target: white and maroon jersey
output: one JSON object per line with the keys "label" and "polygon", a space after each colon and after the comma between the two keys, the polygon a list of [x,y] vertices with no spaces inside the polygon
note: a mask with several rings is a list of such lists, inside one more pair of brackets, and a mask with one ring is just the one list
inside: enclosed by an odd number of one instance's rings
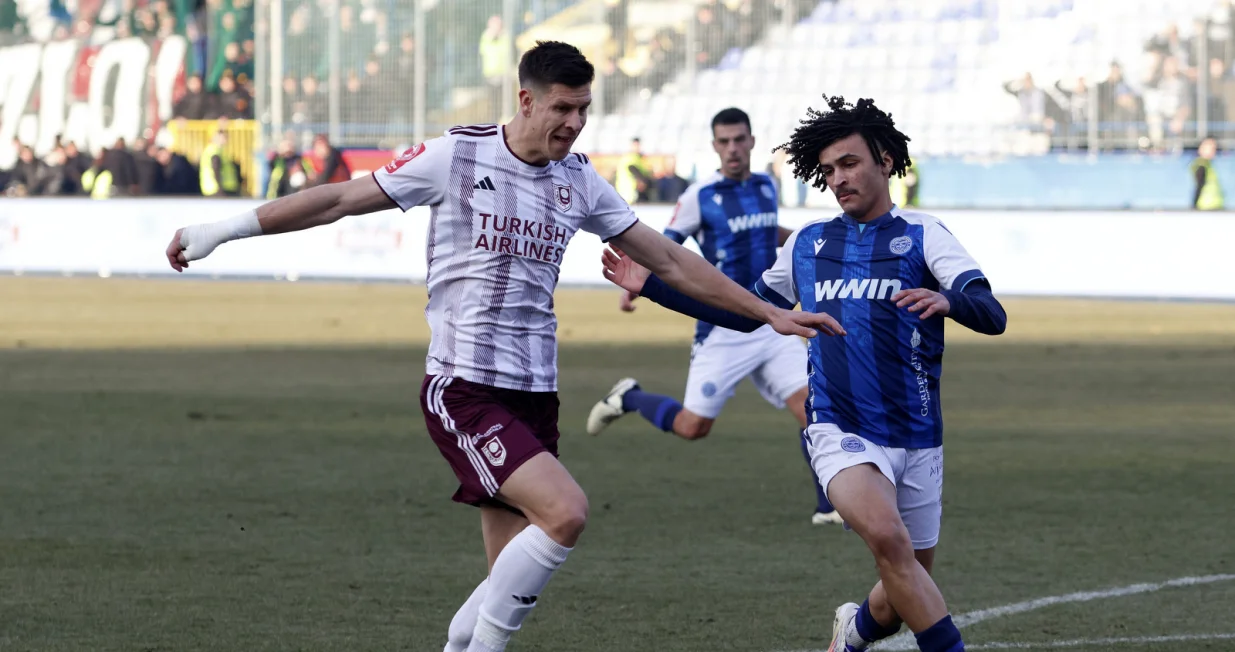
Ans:
{"label": "white and maroon jersey", "polygon": [[432,334],[426,367],[428,373],[456,377],[491,386],[537,392],[557,390],[557,343],[553,296],[565,247],[579,228],[606,240],[632,227],[638,219],[617,192],[595,171],[586,155],[574,153],[544,166],[531,165],[516,157],[507,146],[502,125],[479,125],[449,129],[444,136],[417,145],[373,174],[379,186],[404,211],[416,206],[431,206],[431,219],[427,245],[429,301],[425,312]]}

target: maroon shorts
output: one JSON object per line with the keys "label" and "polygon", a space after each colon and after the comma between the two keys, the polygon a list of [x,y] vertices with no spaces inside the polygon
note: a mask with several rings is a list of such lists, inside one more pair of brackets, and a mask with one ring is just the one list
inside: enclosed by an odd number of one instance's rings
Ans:
{"label": "maroon shorts", "polygon": [[428,431],[461,483],[453,497],[455,501],[471,505],[502,504],[493,497],[508,477],[527,460],[544,450],[557,457],[559,401],[556,392],[528,392],[494,387],[445,376],[426,375],[420,397]]}

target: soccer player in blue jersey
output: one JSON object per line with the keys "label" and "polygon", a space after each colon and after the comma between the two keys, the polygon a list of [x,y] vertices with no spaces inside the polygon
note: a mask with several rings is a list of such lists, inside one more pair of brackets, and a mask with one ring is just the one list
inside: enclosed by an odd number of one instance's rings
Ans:
{"label": "soccer player in blue jersey", "polygon": [[[586,429],[594,436],[627,412],[638,412],[653,425],[690,441],[706,437],[737,385],[748,376],[765,399],[777,408],[789,408],[803,429],[807,426],[805,402],[808,393],[806,348],[799,338],[782,336],[769,328],[760,328],[748,334],[698,322],[683,401],[643,390],[634,378],[624,378],[591,410]],[[778,225],[778,201],[774,182],[768,175],[751,172],[750,159],[755,142],[748,115],[738,108],[723,109],[712,120],[713,147],[721,161],[721,169],[691,185],[680,198],[664,235],[681,244],[693,236],[705,258],[738,284],[749,288],[777,259],[777,250],[793,232]],[[842,522],[811,473],[817,500],[812,522],[818,524]],[[634,310],[632,302],[637,295],[624,290],[620,307],[627,312]],[[802,439],[802,450],[809,466],[810,456]]]}
{"label": "soccer player in blue jersey", "polygon": [[[867,98],[851,106],[838,97],[829,99],[827,111],[810,111],[784,147],[798,179],[833,191],[844,213],[806,224],[789,238],[774,265],[755,283],[752,291],[771,304],[832,315],[848,334],[842,338],[814,338],[809,342],[810,380],[805,436],[815,471],[843,521],[863,539],[874,556],[880,579],[863,604],[847,603],[836,610],[831,652],[863,650],[908,624],[923,652],[964,652],[962,639],[930,574],[940,528],[943,461],[940,392],[945,316],[979,333],[995,335],[1004,331],[1007,317],[978,265],[939,219],[893,206],[889,192],[889,177],[902,174],[910,162],[906,136]],[[752,330],[759,324],[683,297],[618,251],[605,252],[605,276],[622,287],[679,312],[734,330]]]}

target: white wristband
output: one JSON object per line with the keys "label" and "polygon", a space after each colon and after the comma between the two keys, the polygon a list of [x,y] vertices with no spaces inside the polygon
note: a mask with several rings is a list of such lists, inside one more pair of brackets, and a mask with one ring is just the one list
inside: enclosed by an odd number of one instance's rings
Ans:
{"label": "white wristband", "polygon": [[223,221],[186,227],[182,232],[180,245],[185,249],[184,255],[187,261],[198,260],[208,255],[219,245],[232,240],[250,237],[263,234],[255,209],[243,214]]}
{"label": "white wristband", "polygon": [[262,234],[261,226],[255,209],[221,222],[223,223],[229,236],[228,240],[240,239],[260,235]]}

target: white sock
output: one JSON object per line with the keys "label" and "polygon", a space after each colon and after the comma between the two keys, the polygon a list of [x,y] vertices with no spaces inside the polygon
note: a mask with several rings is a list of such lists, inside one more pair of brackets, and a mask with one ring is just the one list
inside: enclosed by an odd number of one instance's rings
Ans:
{"label": "white sock", "polygon": [[488,582],[487,577],[474,590],[452,619],[448,631],[448,641],[443,652],[466,652],[476,625],[480,606],[487,594]]}
{"label": "white sock", "polygon": [[503,652],[512,633],[520,628],[523,621],[531,611],[553,574],[565,560],[571,549],[558,544],[536,525],[530,525],[512,539],[499,555],[490,574],[488,592],[480,607],[477,623],[466,652]]}

